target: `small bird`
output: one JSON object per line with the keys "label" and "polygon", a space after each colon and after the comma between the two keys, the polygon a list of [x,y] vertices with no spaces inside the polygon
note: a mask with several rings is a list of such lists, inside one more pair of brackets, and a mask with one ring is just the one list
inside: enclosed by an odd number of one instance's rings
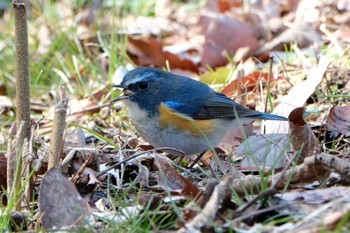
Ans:
{"label": "small bird", "polygon": [[246,122],[250,122],[256,119],[275,120],[284,121],[288,119],[281,116],[249,110],[229,98],[223,94],[216,92],[207,85],[187,77],[175,74],[158,69],[149,67],[138,67],[126,73],[121,83],[113,86],[122,89],[124,94],[113,100],[112,103],[121,100],[126,104],[129,116],[134,126],[140,135],[147,141],[156,148],[163,147],[170,147],[183,151],[185,155],[191,155],[205,152],[206,151],[215,148],[230,130],[236,129]]}

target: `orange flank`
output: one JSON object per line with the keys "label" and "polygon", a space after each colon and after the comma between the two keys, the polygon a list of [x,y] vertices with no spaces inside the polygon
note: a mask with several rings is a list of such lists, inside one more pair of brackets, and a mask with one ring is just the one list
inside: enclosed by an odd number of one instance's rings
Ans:
{"label": "orange flank", "polygon": [[190,133],[195,136],[201,136],[201,135],[213,132],[215,128],[215,121],[213,120],[194,120],[189,117],[179,113],[175,112],[170,108],[163,104],[161,104],[159,108],[160,117],[159,120],[160,125],[166,127],[171,127],[178,130],[179,131],[186,131]]}

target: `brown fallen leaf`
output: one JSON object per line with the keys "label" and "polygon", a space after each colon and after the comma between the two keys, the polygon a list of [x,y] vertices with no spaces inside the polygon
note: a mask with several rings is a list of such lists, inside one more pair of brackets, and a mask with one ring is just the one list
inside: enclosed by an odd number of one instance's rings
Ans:
{"label": "brown fallen leaf", "polygon": [[302,107],[293,110],[288,117],[289,121],[291,140],[293,147],[296,152],[300,151],[300,155],[298,160],[298,164],[302,163],[306,157],[308,157],[320,153],[321,149],[315,136],[309,125],[304,121],[303,114],[305,109]]}
{"label": "brown fallen leaf", "polygon": [[328,116],[326,125],[328,130],[332,132],[332,135],[336,136],[340,133],[346,136],[350,136],[350,105],[346,106],[333,106],[330,111]]}
{"label": "brown fallen leaf", "polygon": [[[244,86],[248,92],[249,91],[250,91],[258,85],[259,85],[259,80],[262,80],[267,81],[269,77],[269,73],[257,71],[238,79],[234,80],[223,88],[220,92],[228,96],[236,96],[238,86]],[[286,80],[284,77],[280,76],[275,79],[271,80],[272,82],[274,81],[281,81]],[[273,85],[272,83],[270,84]]]}
{"label": "brown fallen leaf", "polygon": [[166,190],[178,193],[179,195],[183,195],[183,196],[192,200],[198,197],[201,193],[201,191],[190,181],[177,172],[167,161],[158,156],[154,158],[155,160],[155,164],[158,168],[160,172],[160,174],[158,177],[158,182],[160,186],[164,188],[164,190]]}
{"label": "brown fallen leaf", "polygon": [[129,36],[128,41],[127,49],[129,54],[135,63],[140,66],[151,66],[162,67],[160,68],[166,67],[167,61],[171,68],[181,68],[179,69],[189,70],[193,72],[198,73],[198,68],[193,62],[188,59],[183,59],[177,55],[171,53],[163,50],[163,44],[161,40],[157,38],[141,38]]}
{"label": "brown fallen leaf", "polygon": [[41,220],[43,228],[48,229],[68,227],[81,227],[87,222],[90,215],[90,211],[87,202],[81,197],[76,188],[67,178],[62,175],[60,169],[53,167],[45,175],[42,181],[39,194],[39,207],[41,215],[42,215]]}
{"label": "brown fallen leaf", "polygon": [[229,16],[225,15],[220,15],[210,16],[206,15],[201,17],[200,21],[200,25],[206,29],[205,33],[205,43],[203,47],[203,52],[201,61],[201,65],[204,66],[208,65],[212,67],[224,66],[229,62],[225,54],[233,55],[239,48],[244,47],[249,47],[250,49],[249,54],[253,54],[258,48],[258,41],[254,33],[253,27],[243,22]]}

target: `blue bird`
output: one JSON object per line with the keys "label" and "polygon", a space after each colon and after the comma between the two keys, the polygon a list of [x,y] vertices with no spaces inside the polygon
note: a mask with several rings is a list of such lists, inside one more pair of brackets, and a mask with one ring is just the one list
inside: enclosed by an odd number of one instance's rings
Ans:
{"label": "blue bird", "polygon": [[215,91],[205,84],[194,80],[184,76],[178,75],[158,69],[149,67],[139,67],[126,73],[120,84],[113,86],[123,89],[123,95],[113,100],[112,102],[123,100],[127,107],[129,116],[134,126],[140,135],[154,147],[170,147],[182,151],[187,155],[191,155],[204,152],[214,148],[229,131],[241,126],[244,122],[250,122],[255,119],[275,120],[284,121],[288,119],[281,116],[249,110],[222,94]]}

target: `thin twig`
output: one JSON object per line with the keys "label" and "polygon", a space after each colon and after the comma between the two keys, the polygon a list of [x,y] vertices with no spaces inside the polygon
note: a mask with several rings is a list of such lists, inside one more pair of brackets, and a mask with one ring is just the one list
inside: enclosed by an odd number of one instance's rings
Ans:
{"label": "thin twig", "polygon": [[82,165],[76,174],[73,176],[72,181],[75,184],[77,184],[78,181],[85,168],[90,164],[95,154],[94,152],[91,152],[88,157],[87,159]]}
{"label": "thin twig", "polygon": [[254,197],[254,199],[248,202],[236,209],[233,215],[234,217],[242,215],[246,210],[259,200],[262,199],[269,197],[277,193],[277,190],[273,188],[268,188]]}
{"label": "thin twig", "polygon": [[153,152],[154,153],[158,151],[168,150],[172,150],[178,152],[182,154],[185,154],[182,151],[174,148],[168,147],[160,147],[162,148],[157,148],[150,150],[144,151],[139,153],[135,153],[135,154],[125,159],[124,160],[117,163],[108,168],[103,171],[99,172],[96,177],[98,178],[99,177],[105,174],[109,171],[115,168],[120,166],[120,165],[125,163],[138,157],[139,156],[149,153]]}

